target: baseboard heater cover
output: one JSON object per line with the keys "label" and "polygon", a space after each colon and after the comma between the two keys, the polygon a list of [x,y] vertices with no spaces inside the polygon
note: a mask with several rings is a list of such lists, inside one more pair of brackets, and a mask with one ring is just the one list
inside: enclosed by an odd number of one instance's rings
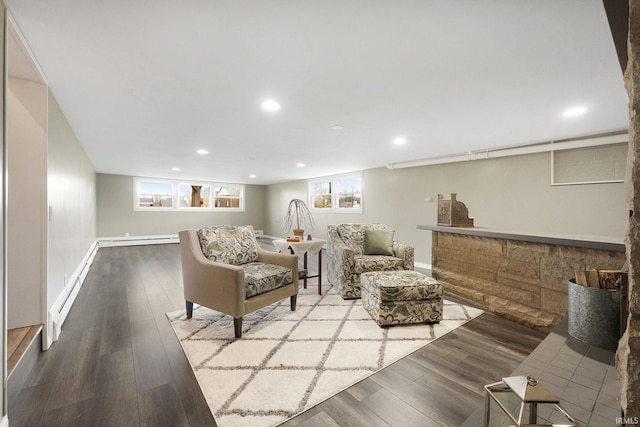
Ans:
{"label": "baseboard heater cover", "polygon": [[45,345],[47,349],[53,342],[58,340],[61,330],[63,324],[87,275],[99,248],[97,240],[92,245],[74,273],[71,275],[64,288],[48,312],[47,327],[47,341]]}
{"label": "baseboard heater cover", "polygon": [[156,236],[135,236],[113,237],[98,238],[98,242],[101,247],[134,246],[159,244],[178,243],[179,239],[178,235],[158,235]]}

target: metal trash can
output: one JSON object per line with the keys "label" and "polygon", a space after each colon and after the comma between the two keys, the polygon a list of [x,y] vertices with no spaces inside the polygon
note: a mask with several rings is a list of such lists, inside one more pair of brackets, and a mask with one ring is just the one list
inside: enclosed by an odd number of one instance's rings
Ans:
{"label": "metal trash can", "polygon": [[621,316],[620,305],[620,290],[603,289],[579,285],[571,279],[568,284],[568,331],[571,336],[587,343],[611,350],[616,350],[620,336],[620,323]]}

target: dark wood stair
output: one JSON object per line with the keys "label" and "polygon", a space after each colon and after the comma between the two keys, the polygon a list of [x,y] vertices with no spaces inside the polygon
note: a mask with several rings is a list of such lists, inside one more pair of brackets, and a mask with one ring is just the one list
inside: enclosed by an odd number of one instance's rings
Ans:
{"label": "dark wood stair", "polygon": [[[36,338],[39,337],[42,330],[42,324],[17,328],[8,330],[7,339],[7,367],[8,377],[10,377],[20,361],[25,355]],[[40,349],[41,345],[37,347]]]}

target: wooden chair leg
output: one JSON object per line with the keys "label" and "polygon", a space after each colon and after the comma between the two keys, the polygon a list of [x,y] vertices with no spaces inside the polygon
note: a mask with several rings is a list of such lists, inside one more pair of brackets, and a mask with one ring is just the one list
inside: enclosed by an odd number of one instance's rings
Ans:
{"label": "wooden chair leg", "polygon": [[291,311],[295,311],[296,307],[297,297],[297,295],[294,295],[290,296],[291,307]]}
{"label": "wooden chair leg", "polygon": [[236,339],[241,337],[242,329],[242,317],[238,318],[235,318],[234,316],[234,330]]}
{"label": "wooden chair leg", "polygon": [[186,300],[186,315],[187,319],[191,319],[192,318],[193,310],[193,302]]}

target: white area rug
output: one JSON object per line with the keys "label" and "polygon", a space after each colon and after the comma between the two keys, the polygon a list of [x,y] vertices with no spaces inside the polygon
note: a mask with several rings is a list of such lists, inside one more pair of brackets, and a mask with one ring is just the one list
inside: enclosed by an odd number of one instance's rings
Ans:
{"label": "white area rug", "polygon": [[274,426],[306,410],[456,328],[482,313],[481,310],[445,300],[443,319],[439,324],[380,328],[363,308],[360,299],[344,301],[332,287],[323,289],[323,295],[319,296],[314,285],[300,290],[296,311],[290,311],[289,298],[244,317],[242,338],[234,339],[232,318],[204,307],[194,308],[193,318],[186,321],[184,309],[167,314],[189,360],[211,410],[219,426]]}

